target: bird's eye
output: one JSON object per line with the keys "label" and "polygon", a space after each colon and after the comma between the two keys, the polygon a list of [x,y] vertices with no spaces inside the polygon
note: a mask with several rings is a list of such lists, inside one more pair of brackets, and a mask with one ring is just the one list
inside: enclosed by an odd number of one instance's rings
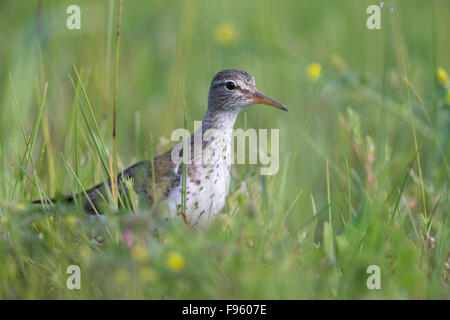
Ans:
{"label": "bird's eye", "polygon": [[226,89],[229,90],[234,90],[236,87],[235,83],[232,81],[227,81],[225,84]]}

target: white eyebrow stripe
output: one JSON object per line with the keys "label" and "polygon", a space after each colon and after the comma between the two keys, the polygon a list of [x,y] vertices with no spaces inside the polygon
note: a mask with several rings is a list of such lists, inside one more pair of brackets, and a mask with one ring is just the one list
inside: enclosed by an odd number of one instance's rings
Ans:
{"label": "white eyebrow stripe", "polygon": [[228,79],[224,79],[220,80],[217,80],[212,83],[212,86],[216,86],[224,84],[229,81],[230,81],[236,84],[236,86],[237,86],[244,90],[250,90],[249,86],[244,82],[239,79],[234,80]]}
{"label": "white eyebrow stripe", "polygon": [[232,81],[234,83],[236,82],[233,80],[225,79],[221,79],[223,80],[218,80],[213,82],[212,85],[214,86],[224,84],[229,81]]}

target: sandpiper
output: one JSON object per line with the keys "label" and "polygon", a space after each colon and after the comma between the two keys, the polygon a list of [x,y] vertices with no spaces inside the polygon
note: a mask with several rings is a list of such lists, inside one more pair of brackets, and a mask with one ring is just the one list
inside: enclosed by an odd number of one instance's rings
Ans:
{"label": "sandpiper", "polygon": [[[230,183],[232,131],[236,119],[240,111],[253,104],[265,104],[285,111],[289,110],[283,105],[256,90],[254,77],[245,71],[235,70],[223,70],[216,74],[212,80],[209,91],[208,100],[208,107],[201,128],[188,138],[187,143],[181,142],[165,153],[153,158],[153,170],[151,160],[142,161],[137,163],[120,173],[117,178],[119,190],[123,188],[122,179],[133,179],[133,191],[149,200],[150,205],[154,202],[153,195],[157,194],[157,198],[167,203],[171,216],[181,216],[193,227],[197,227],[214,218],[224,206]],[[90,214],[95,214],[101,210],[100,203],[106,198],[107,188],[111,188],[110,180],[93,187],[80,195],[85,211]],[[187,149],[191,153],[190,158],[186,165],[185,201],[184,212],[181,212],[182,192],[182,164],[175,160],[173,156],[181,157],[187,144],[193,145],[199,138],[201,142],[201,152],[197,152],[196,148]],[[64,199],[70,202],[74,200],[74,196],[69,196]],[[210,137],[204,138],[208,132],[215,132]],[[154,185],[157,193],[152,189]]]}

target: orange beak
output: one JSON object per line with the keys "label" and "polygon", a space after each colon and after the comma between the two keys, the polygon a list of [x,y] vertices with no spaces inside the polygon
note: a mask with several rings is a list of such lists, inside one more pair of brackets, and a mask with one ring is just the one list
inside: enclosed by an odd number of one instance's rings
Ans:
{"label": "orange beak", "polygon": [[263,104],[267,105],[280,109],[284,111],[288,111],[288,108],[286,107],[282,104],[271,98],[266,96],[258,91],[254,91],[256,92],[252,95],[252,99],[255,103],[259,104]]}

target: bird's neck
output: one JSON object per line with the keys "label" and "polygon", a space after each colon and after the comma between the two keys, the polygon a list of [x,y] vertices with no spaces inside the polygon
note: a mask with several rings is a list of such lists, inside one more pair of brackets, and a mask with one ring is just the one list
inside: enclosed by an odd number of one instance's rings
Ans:
{"label": "bird's neck", "polygon": [[217,110],[213,111],[213,108],[208,108],[204,117],[202,124],[202,130],[204,131],[209,129],[224,130],[229,130],[233,129],[236,119],[239,113],[240,112],[234,109],[226,110]]}

